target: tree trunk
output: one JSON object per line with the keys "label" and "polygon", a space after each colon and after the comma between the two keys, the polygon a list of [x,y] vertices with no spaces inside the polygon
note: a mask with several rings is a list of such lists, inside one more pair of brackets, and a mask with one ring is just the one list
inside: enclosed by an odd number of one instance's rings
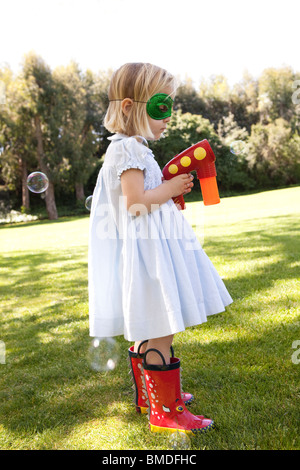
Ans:
{"label": "tree trunk", "polygon": [[[35,123],[37,143],[37,149],[39,165],[42,172],[47,175],[47,169],[46,165],[44,161],[44,155],[43,144],[42,133],[39,115],[35,115]],[[55,201],[54,186],[48,177],[49,181],[49,185],[46,191],[45,196],[47,213],[50,220],[56,220],[58,217],[56,205]]]}
{"label": "tree trunk", "polygon": [[48,214],[50,220],[54,220],[58,219],[57,209],[56,207],[55,198],[54,187],[53,183],[49,180],[49,185],[46,191],[46,206]]}
{"label": "tree trunk", "polygon": [[77,201],[81,201],[85,199],[84,188],[83,183],[77,183],[79,182],[75,183],[75,187],[76,199]]}
{"label": "tree trunk", "polygon": [[22,182],[22,205],[26,210],[30,210],[30,206],[29,191],[27,185],[27,165],[25,160],[21,158],[19,158],[19,163],[21,168]]}

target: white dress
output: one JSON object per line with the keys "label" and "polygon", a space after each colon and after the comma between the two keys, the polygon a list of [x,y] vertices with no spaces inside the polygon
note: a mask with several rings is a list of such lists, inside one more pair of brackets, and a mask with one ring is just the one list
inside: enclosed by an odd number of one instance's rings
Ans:
{"label": "white dress", "polygon": [[150,149],[132,137],[117,134],[110,138],[111,142],[107,150],[104,163],[99,173],[93,196],[90,219],[89,260],[89,301],[90,335],[94,337],[108,337],[123,335],[128,341],[135,341],[166,336],[182,331],[187,327],[200,324],[206,321],[208,316],[223,311],[232,300],[223,282],[198,241],[194,231],[172,199],[148,213],[140,206],[140,215],[134,216],[127,211],[122,194],[120,178],[123,171],[132,168],[143,170],[145,190],[155,188],[162,183],[162,173]]}

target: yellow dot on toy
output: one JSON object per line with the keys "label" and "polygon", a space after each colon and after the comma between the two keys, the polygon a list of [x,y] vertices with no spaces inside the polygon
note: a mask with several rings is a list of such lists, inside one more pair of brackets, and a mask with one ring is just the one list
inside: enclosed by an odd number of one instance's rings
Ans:
{"label": "yellow dot on toy", "polygon": [[194,156],[197,160],[201,160],[205,158],[206,157],[206,153],[205,149],[201,148],[203,147],[200,147],[196,148],[194,152]]}
{"label": "yellow dot on toy", "polygon": [[172,174],[176,174],[178,171],[178,166],[174,164],[171,164],[169,167],[169,172]]}
{"label": "yellow dot on toy", "polygon": [[181,158],[180,161],[181,165],[185,167],[187,167],[191,164],[191,160],[190,157],[186,156],[185,156]]}

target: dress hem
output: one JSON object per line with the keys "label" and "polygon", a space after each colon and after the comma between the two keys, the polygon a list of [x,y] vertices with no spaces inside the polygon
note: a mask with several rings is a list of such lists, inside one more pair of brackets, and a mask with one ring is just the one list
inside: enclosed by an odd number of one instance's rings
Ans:
{"label": "dress hem", "polygon": [[173,328],[168,325],[168,328],[162,330],[160,324],[160,332],[156,334],[153,330],[150,334],[146,335],[141,334],[137,336],[130,334],[125,331],[124,327],[119,329],[119,331],[115,331],[115,333],[111,333],[104,335],[99,335],[93,334],[96,328],[90,328],[90,337],[111,337],[122,336],[128,341],[132,342],[136,341],[140,341],[158,338],[176,334],[182,332],[191,327],[200,325],[207,322],[207,317],[221,313],[227,310],[225,308],[233,302],[232,298],[228,303],[224,304],[223,308],[219,309],[216,311],[210,313],[206,313],[206,316],[201,322],[199,318],[193,320],[184,322],[181,326],[174,326]]}

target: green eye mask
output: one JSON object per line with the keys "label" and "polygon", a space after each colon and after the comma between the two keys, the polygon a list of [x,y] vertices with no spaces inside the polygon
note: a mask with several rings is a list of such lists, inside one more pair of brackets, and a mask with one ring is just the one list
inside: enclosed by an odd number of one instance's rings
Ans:
{"label": "green eye mask", "polygon": [[146,109],[149,116],[153,119],[157,120],[161,120],[171,116],[173,103],[173,99],[168,95],[163,93],[159,93],[152,96],[147,102]]}
{"label": "green eye mask", "polygon": [[[135,100],[132,100],[141,103],[146,103],[146,110],[148,115],[153,119],[158,120],[162,120],[167,118],[171,116],[173,104],[173,99],[168,95],[163,93],[159,93],[152,96],[147,102]],[[113,99],[112,101],[124,101],[121,99]]]}

